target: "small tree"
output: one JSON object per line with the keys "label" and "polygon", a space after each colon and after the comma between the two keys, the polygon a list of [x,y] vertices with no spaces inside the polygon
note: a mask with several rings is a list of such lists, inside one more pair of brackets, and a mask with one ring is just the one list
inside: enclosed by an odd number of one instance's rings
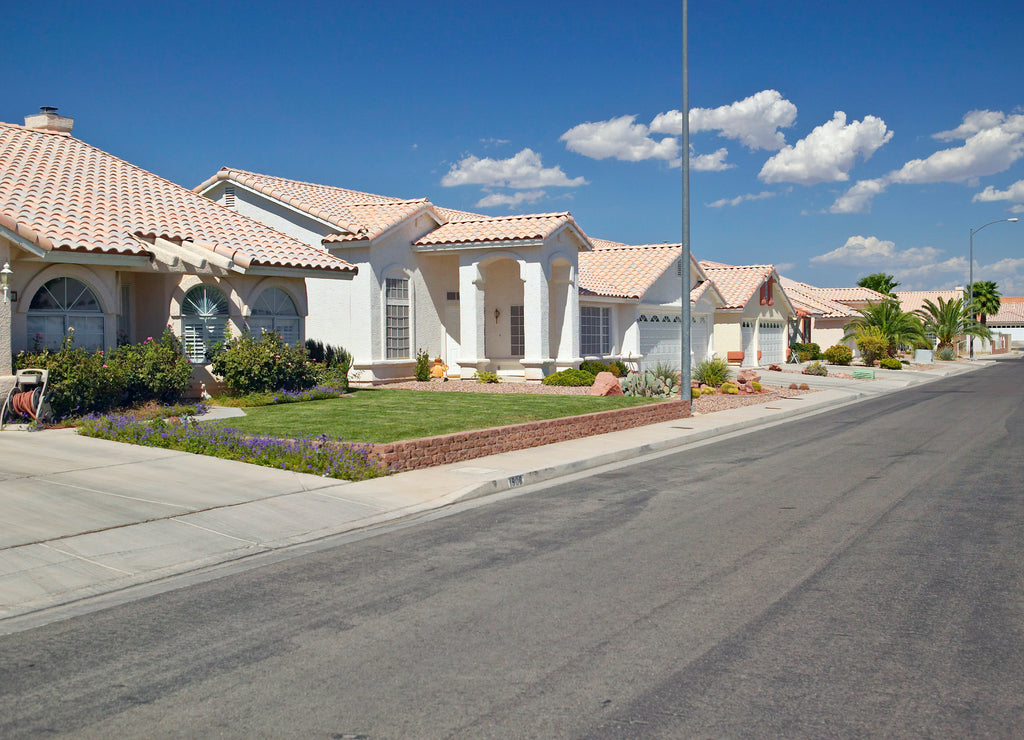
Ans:
{"label": "small tree", "polygon": [[998,313],[1001,306],[1001,294],[996,283],[992,281],[976,281],[973,285],[973,292],[970,285],[964,290],[964,302],[968,304],[973,293],[973,314],[979,318],[981,324],[987,324],[987,316]]}
{"label": "small tree", "polygon": [[871,274],[864,277],[857,281],[858,286],[870,289],[888,296],[893,296],[893,290],[901,284],[892,275],[881,272]]}
{"label": "small tree", "polygon": [[872,367],[879,358],[888,356],[889,342],[887,338],[878,327],[868,326],[858,331],[855,340],[865,365]]}
{"label": "small tree", "polygon": [[859,316],[855,318],[844,327],[846,333],[842,339],[844,342],[852,338],[856,340],[866,329],[875,328],[888,342],[887,356],[894,356],[901,345],[913,346],[915,342],[926,338],[920,317],[913,313],[903,311],[896,299],[887,299],[876,303],[869,301],[866,307],[858,310]]}
{"label": "small tree", "polygon": [[963,300],[958,298],[947,301],[940,296],[937,304],[928,299],[924,300],[924,307],[917,312],[923,320],[926,333],[934,335],[938,342],[937,349],[953,347],[958,338],[966,336],[974,336],[987,339],[991,338],[991,332],[988,327],[976,321]]}

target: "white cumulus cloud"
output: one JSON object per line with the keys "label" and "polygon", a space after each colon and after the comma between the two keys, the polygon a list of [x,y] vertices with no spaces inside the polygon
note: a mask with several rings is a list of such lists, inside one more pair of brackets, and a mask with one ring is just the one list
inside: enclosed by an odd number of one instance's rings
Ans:
{"label": "white cumulus cloud", "polygon": [[808,185],[824,182],[847,181],[848,173],[859,157],[866,160],[879,148],[891,139],[893,133],[887,129],[882,119],[869,115],[862,120],[847,124],[846,113],[837,110],[831,120],[815,128],[808,136],[791,146],[787,146],[767,161],[758,176],[765,182],[791,182]]}
{"label": "white cumulus cloud", "polygon": [[844,245],[828,252],[811,258],[812,263],[862,266],[869,264],[885,267],[916,267],[936,263],[944,252],[933,247],[921,247],[898,250],[894,242],[871,236],[867,237],[858,235],[849,237]]}
{"label": "white cumulus cloud", "polygon": [[873,197],[885,191],[888,185],[886,177],[859,181],[850,188],[834,202],[830,209],[830,213],[862,213],[869,212]]}
{"label": "white cumulus cloud", "polygon": [[476,207],[484,208],[488,207],[505,206],[512,209],[524,203],[528,203],[533,202],[545,196],[546,192],[543,190],[533,190],[531,191],[520,191],[512,194],[498,193],[489,193],[476,203]]}
{"label": "white cumulus cloud", "polygon": [[743,194],[730,199],[721,199],[707,204],[707,207],[716,208],[727,206],[735,207],[746,201],[760,200],[773,197],[778,194],[773,191],[763,191],[756,194]]}
{"label": "white cumulus cloud", "polygon": [[635,122],[636,115],[625,115],[605,121],[582,123],[566,131],[560,138],[569,150],[594,159],[603,159],[611,157],[626,161],[640,161],[650,159],[662,159],[670,162],[679,158],[679,140],[670,136],[656,140],[650,137],[650,130],[646,125]]}
{"label": "white cumulus cloud", "polygon": [[506,187],[516,189],[526,189],[546,187],[573,187],[588,184],[584,177],[568,178],[559,166],[545,168],[542,164],[541,156],[527,147],[509,159],[480,158],[470,155],[457,162],[441,180],[442,185],[448,187],[463,185],[478,185],[486,187]]}
{"label": "white cumulus cloud", "polygon": [[982,192],[975,194],[972,200],[974,202],[988,202],[999,201],[1024,202],[1024,180],[1020,180],[1012,184],[1005,190],[1000,191],[991,186],[986,187]]}
{"label": "white cumulus cloud", "polygon": [[[694,108],[689,113],[690,132],[718,131],[720,136],[737,140],[751,149],[780,150],[785,144],[785,135],[778,129],[793,126],[797,116],[797,107],[774,89],[761,91],[742,100],[715,108]],[[681,134],[682,119],[679,111],[670,111],[655,118],[651,125],[653,131]]]}
{"label": "white cumulus cloud", "polygon": [[[891,182],[915,183],[957,182],[997,173],[1003,171],[1024,154],[1024,133],[1005,122],[1000,125],[969,135],[963,146],[938,151],[926,158],[908,161],[901,169],[889,175]],[[1024,116],[1013,116],[1020,119],[1024,120]]]}
{"label": "white cumulus cloud", "polygon": [[[727,149],[723,147],[710,154],[696,155],[691,152],[690,161],[691,168],[696,171],[722,171],[731,168],[735,166],[724,161],[728,153]],[[673,166],[678,166],[682,163],[673,163]]]}
{"label": "white cumulus cloud", "polygon": [[964,140],[979,132],[1003,125],[1007,119],[1006,114],[1000,111],[980,110],[971,111],[965,115],[960,126],[954,129],[933,134],[933,138],[946,141],[955,140]]}

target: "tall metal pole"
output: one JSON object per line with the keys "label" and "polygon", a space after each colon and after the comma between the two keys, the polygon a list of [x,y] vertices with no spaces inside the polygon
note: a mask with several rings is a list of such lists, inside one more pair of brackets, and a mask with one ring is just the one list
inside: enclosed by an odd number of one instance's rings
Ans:
{"label": "tall metal pole", "polygon": [[690,273],[690,188],[688,102],[688,1],[682,1],[682,103],[681,107],[682,121],[681,148],[682,191],[681,290],[681,399],[690,401],[691,367],[690,342],[691,338]]}

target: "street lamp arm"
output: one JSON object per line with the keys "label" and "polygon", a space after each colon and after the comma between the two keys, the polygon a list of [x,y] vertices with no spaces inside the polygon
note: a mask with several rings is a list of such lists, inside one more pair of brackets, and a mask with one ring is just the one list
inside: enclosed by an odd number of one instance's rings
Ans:
{"label": "street lamp arm", "polygon": [[1016,223],[1019,219],[1016,217],[1012,217],[1010,218],[998,219],[985,224],[980,227],[971,229],[971,233],[972,235],[977,233],[988,226],[996,223],[1005,222]]}

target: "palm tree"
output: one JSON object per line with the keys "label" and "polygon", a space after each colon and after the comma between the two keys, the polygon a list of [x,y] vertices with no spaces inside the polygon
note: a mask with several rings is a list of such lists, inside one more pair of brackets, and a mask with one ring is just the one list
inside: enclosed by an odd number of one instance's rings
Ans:
{"label": "palm tree", "polygon": [[858,310],[859,315],[844,326],[845,335],[842,340],[844,342],[874,327],[889,343],[889,356],[894,356],[901,345],[909,345],[927,341],[921,319],[918,315],[902,310],[898,301],[894,299],[888,299],[875,303],[869,301],[866,307]]}
{"label": "palm tree", "polygon": [[893,292],[896,287],[900,285],[893,275],[882,273],[876,273],[865,276],[856,282],[858,286],[867,288],[883,294],[889,296],[893,297]]}
{"label": "palm tree", "polygon": [[976,281],[973,285],[973,292],[970,286],[964,290],[965,297],[973,294],[973,314],[980,317],[981,324],[987,324],[987,316],[998,313],[1001,305],[1001,294],[996,283],[991,281]]}
{"label": "palm tree", "polygon": [[973,336],[989,339],[992,333],[988,327],[976,321],[968,309],[965,300],[958,298],[947,301],[940,296],[937,304],[926,298],[923,308],[916,311],[924,323],[924,328],[927,333],[935,336],[938,341],[937,349],[947,346],[952,347],[959,337]]}

